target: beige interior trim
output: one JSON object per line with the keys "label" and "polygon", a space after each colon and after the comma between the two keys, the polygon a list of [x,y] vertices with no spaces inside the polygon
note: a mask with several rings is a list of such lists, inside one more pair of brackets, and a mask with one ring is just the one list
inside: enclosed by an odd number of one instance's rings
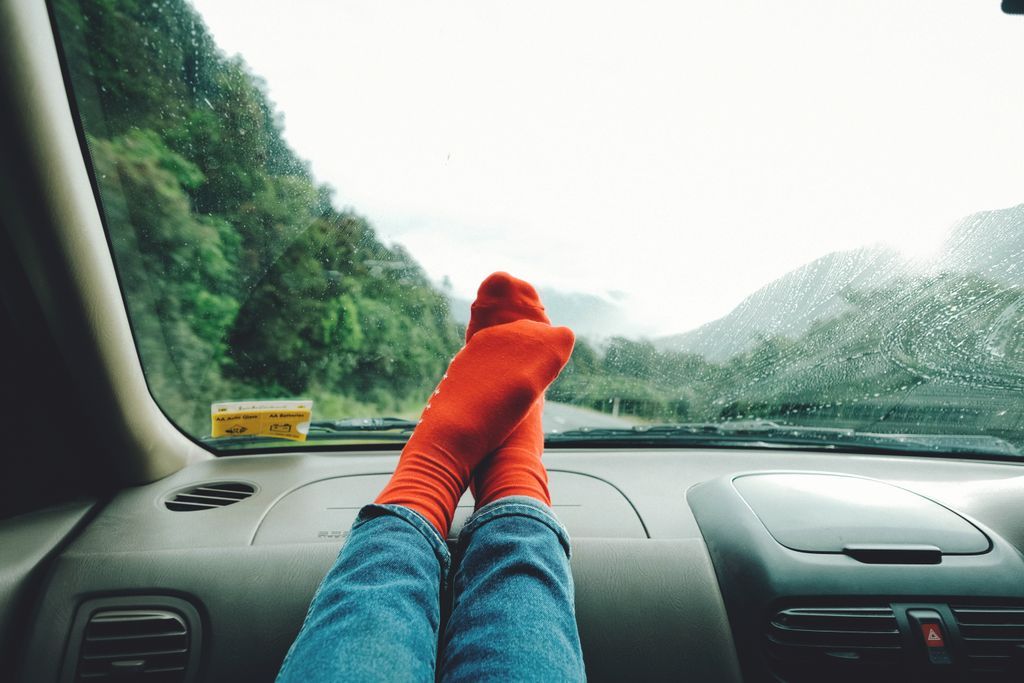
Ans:
{"label": "beige interior trim", "polygon": [[121,296],[111,256],[68,103],[45,0],[5,0],[0,3],[0,60],[17,96],[5,102],[11,108],[28,152],[23,162],[33,187],[39,187],[39,199],[25,198],[30,210],[20,207],[24,225],[9,226],[16,248],[52,330],[90,405],[84,407],[109,440],[118,473],[124,475],[124,484],[141,483],[167,476],[193,461],[210,458],[211,454],[184,436],[162,413],[148,390]]}

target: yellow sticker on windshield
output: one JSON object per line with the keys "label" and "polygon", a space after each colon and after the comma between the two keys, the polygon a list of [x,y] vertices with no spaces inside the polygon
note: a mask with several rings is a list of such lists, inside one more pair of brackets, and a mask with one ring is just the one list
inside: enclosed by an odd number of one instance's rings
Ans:
{"label": "yellow sticker on windshield", "polygon": [[264,401],[215,403],[211,405],[211,417],[212,421],[211,434],[213,438],[248,436],[274,437],[305,442],[309,430],[312,412],[312,400],[295,400],[293,401]]}

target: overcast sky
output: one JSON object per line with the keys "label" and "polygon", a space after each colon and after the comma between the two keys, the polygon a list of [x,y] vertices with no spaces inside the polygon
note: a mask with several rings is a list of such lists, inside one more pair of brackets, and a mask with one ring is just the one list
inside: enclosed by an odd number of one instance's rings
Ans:
{"label": "overcast sky", "polygon": [[632,333],[661,334],[683,331],[720,316],[768,281],[827,252],[881,242],[920,253],[935,247],[952,223],[971,212],[1024,202],[1024,18],[1002,15],[998,0],[925,0],[628,2],[311,0],[194,0],[221,48],[244,57],[285,117],[285,136],[321,180],[336,188],[338,205],[353,207],[371,221],[385,241],[403,244],[437,281],[448,275],[457,293],[470,299],[479,281],[492,270],[505,269],[543,286],[595,294],[620,293],[632,310]]}

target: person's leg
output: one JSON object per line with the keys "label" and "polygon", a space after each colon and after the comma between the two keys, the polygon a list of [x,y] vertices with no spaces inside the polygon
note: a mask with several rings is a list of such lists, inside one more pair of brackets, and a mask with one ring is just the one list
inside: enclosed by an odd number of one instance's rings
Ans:
{"label": "person's leg", "polygon": [[417,428],[403,450],[394,475],[374,503],[363,510],[341,554],[313,600],[305,623],[280,672],[281,681],[360,680],[419,680],[433,678],[436,656],[440,589],[447,572],[447,549],[444,543],[456,505],[468,485],[471,474],[482,459],[501,445],[526,417],[569,358],[573,343],[572,331],[521,317],[474,334],[453,360],[425,408]]}
{"label": "person's leg", "polygon": [[450,562],[449,549],[434,527],[419,514],[401,506],[368,505],[362,509],[333,567],[322,582],[312,602],[302,629],[287,655],[277,679],[279,683],[330,681],[433,681],[435,675],[440,609],[440,588],[447,579]]}
{"label": "person's leg", "polygon": [[443,639],[441,674],[444,681],[585,681],[584,665],[575,616],[573,583],[569,565],[570,544],[567,534],[549,507],[531,496],[503,497],[477,510],[460,533],[459,547],[461,558],[452,578],[454,605]]}
{"label": "person's leg", "polygon": [[[478,510],[464,528],[460,538],[461,560],[452,581],[455,596],[452,614],[446,627],[441,668],[444,680],[582,680],[585,676],[574,611],[572,579],[568,564],[569,538],[550,509],[547,473],[541,461],[543,446],[542,412],[544,403],[541,397],[506,440],[473,471],[472,487]],[[519,318],[545,324],[549,322],[537,292],[530,284],[504,273],[497,273],[484,280],[473,306],[466,340],[472,340],[478,333]]]}

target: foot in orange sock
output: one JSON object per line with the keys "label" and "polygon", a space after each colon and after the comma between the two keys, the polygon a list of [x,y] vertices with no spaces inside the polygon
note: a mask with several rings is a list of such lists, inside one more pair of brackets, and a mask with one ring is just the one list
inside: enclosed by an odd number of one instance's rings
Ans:
{"label": "foot in orange sock", "polygon": [[[516,495],[529,496],[550,505],[547,472],[541,461],[544,438],[542,424],[543,398],[539,398],[523,420],[497,450],[483,461],[474,472],[471,487],[477,508],[500,498]],[[530,284],[499,271],[483,281],[471,310],[471,317],[467,330],[467,342],[479,331],[514,320],[525,319],[543,323],[550,323],[537,293]]]}
{"label": "foot in orange sock", "polygon": [[550,324],[544,308],[534,287],[527,282],[516,278],[504,272],[496,272],[486,278],[479,287],[477,297],[471,306],[471,314],[466,333],[467,342],[480,330],[490,327],[519,320],[530,320]]}
{"label": "foot in orange sock", "polygon": [[420,423],[403,450],[394,475],[375,501],[379,504],[400,504],[419,512],[446,538],[456,505],[468,485],[472,472],[482,460],[504,442],[529,412],[569,359],[574,340],[571,330],[531,320],[520,320],[478,331],[455,357],[424,410]]}

